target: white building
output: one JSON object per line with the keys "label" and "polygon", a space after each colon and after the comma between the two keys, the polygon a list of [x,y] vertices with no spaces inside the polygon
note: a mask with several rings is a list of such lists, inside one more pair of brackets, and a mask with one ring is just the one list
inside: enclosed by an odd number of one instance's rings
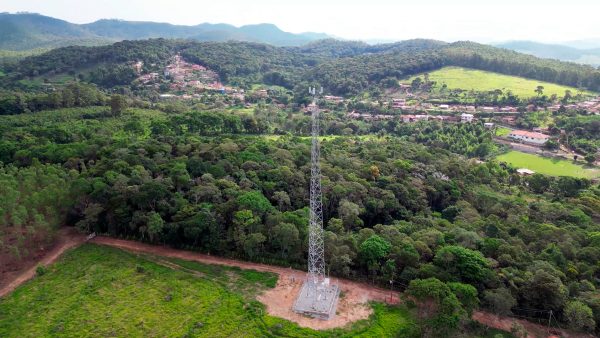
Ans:
{"label": "white building", "polygon": [[535,172],[529,169],[525,168],[521,168],[516,170],[519,175],[526,176],[527,176],[535,174]]}
{"label": "white building", "polygon": [[473,121],[473,119],[474,115],[472,114],[463,113],[462,115],[461,113],[461,122],[464,123],[469,123]]}
{"label": "white building", "polygon": [[549,136],[541,133],[521,130],[514,130],[509,133],[508,137],[513,139],[518,140],[524,143],[527,143],[535,145],[543,145],[549,140]]}
{"label": "white building", "polygon": [[494,127],[494,123],[490,122],[485,122],[484,125],[485,128],[490,129]]}

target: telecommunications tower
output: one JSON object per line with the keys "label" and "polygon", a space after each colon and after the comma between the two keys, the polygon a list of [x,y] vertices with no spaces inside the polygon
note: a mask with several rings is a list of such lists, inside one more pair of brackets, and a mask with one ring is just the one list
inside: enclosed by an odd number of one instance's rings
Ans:
{"label": "telecommunications tower", "polygon": [[325,274],[323,227],[320,158],[319,134],[320,134],[318,98],[323,92],[322,88],[318,90],[312,86],[309,91],[313,98],[312,102],[309,106],[312,118],[311,162],[310,199],[309,232],[308,265],[308,275],[294,305],[294,311],[322,319],[330,319],[335,313],[339,292],[337,285],[332,285]]}

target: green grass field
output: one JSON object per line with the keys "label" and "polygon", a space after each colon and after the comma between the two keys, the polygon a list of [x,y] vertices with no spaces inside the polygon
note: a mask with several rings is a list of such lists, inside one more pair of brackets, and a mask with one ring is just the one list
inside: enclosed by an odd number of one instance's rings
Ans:
{"label": "green grass field", "polygon": [[418,336],[418,328],[409,310],[403,307],[392,307],[373,303],[374,313],[368,320],[358,321],[348,328],[322,331],[301,328],[291,322],[265,314],[264,306],[254,299],[257,293],[276,284],[277,276],[273,274],[151,256],[138,256],[114,248],[87,244],[68,252],[44,274],[23,285],[0,301],[0,337],[104,337],[109,336],[132,337],[375,337]]}
{"label": "green grass field", "polygon": [[[457,67],[445,67],[429,73],[430,80],[437,82],[436,87],[439,88],[445,83],[449,89],[459,89],[481,91],[489,91],[497,89],[501,89],[504,91],[510,90],[516,95],[523,98],[528,97],[532,97],[537,95],[534,91],[538,85],[544,86],[544,94],[549,96],[555,94],[562,97],[567,89],[571,90],[573,94],[577,93],[578,89],[546,82],[501,74],[486,71]],[[409,82],[418,76],[423,77],[423,73],[409,78]]]}
{"label": "green grass field", "polygon": [[548,158],[517,151],[511,151],[496,158],[499,161],[508,163],[517,168],[526,168],[534,171],[538,173],[554,176],[569,176],[581,178],[600,178],[600,170],[596,168],[591,169],[585,168],[581,165],[574,164],[572,161]]}
{"label": "green grass field", "polygon": [[498,127],[496,130],[496,136],[505,136],[511,133],[511,129],[504,127]]}

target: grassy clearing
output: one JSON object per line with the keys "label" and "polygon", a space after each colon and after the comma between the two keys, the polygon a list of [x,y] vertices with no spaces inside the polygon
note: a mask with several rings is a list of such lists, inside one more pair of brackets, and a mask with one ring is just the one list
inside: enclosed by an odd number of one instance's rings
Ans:
{"label": "grassy clearing", "polygon": [[65,254],[61,260],[48,268],[47,272],[20,287],[6,298],[0,300],[0,337],[38,337],[59,336],[76,337],[107,336],[135,337],[375,337],[418,336],[418,328],[408,308],[391,307],[381,304],[373,304],[374,314],[370,319],[356,322],[350,328],[322,331],[301,328],[291,322],[265,314],[264,306],[253,298],[256,292],[275,285],[277,278],[274,274],[150,256],[138,256],[113,248],[90,244],[86,244]]}
{"label": "grassy clearing", "polygon": [[[429,73],[430,80],[437,82],[436,87],[439,88],[445,83],[449,89],[459,89],[481,91],[489,91],[497,89],[501,89],[504,91],[511,90],[514,94],[524,98],[528,97],[532,97],[537,95],[534,91],[538,85],[544,86],[544,94],[550,96],[553,94],[560,96],[564,96],[565,90],[571,90],[573,94],[580,92],[577,88],[569,87],[541,81],[506,75],[491,72],[458,67],[445,67]],[[411,77],[408,81],[412,81],[415,77],[419,76],[423,79],[423,74]],[[592,94],[588,92],[582,92],[586,94]]]}
{"label": "grassy clearing", "polygon": [[496,158],[499,161],[508,163],[517,168],[526,168],[534,171],[538,173],[554,176],[569,176],[581,178],[600,178],[600,171],[596,168],[585,168],[581,165],[575,164],[571,161],[543,157],[536,155],[515,151],[511,151]]}
{"label": "grassy clearing", "polygon": [[227,112],[228,111],[229,111],[235,114],[247,115],[251,115],[254,113],[255,107],[251,107],[247,108],[228,108]]}
{"label": "grassy clearing", "polygon": [[511,133],[511,129],[503,127],[498,127],[496,130],[496,136],[501,136],[499,137],[505,136]]}

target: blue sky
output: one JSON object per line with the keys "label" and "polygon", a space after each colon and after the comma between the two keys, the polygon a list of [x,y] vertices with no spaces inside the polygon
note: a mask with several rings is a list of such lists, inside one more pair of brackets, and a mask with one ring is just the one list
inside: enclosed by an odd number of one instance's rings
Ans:
{"label": "blue sky", "polygon": [[483,42],[494,42],[527,39],[545,42],[556,42],[600,38],[600,0],[545,1],[507,0],[502,1],[448,0],[416,0],[412,1],[392,0],[347,1],[306,0],[302,1],[276,0],[171,0],[167,1],[145,0],[109,0],[95,1],[73,0],[0,0],[0,12],[31,11],[77,23],[87,23],[102,18],[115,18],[128,20],[165,22],[190,25],[206,22],[240,25],[266,22],[275,24],[284,30],[297,33],[307,31],[323,32],[339,37],[350,39],[362,39],[401,40],[411,38],[433,38],[447,41],[472,40]]}

